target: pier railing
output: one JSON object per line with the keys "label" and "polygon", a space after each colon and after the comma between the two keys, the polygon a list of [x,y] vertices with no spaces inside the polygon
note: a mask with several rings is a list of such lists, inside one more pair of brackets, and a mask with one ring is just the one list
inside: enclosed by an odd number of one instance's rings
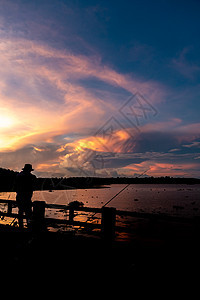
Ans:
{"label": "pier railing", "polygon": [[[114,235],[115,229],[116,209],[109,207],[102,208],[84,207],[75,207],[71,205],[49,204],[44,201],[32,201],[33,211],[32,219],[33,223],[33,228],[38,230],[44,227],[52,226],[60,224],[67,225],[79,226],[94,229],[100,229],[104,237],[111,239]],[[8,217],[13,218],[19,218],[19,213],[13,212],[13,208],[17,208],[17,203],[13,200],[8,200],[0,199],[0,204],[4,204],[4,211],[0,211],[0,216]],[[81,221],[75,220],[75,216],[76,216],[75,212],[85,212],[95,214],[101,214],[101,223],[93,223],[89,221],[89,217],[87,221]],[[45,209],[59,209],[68,212],[66,217],[61,219],[59,218],[52,218],[45,216]],[[25,214],[21,218],[26,219]]]}
{"label": "pier railing", "polygon": [[[157,214],[141,212],[116,210],[116,209],[112,207],[105,207],[99,208],[75,206],[71,205],[49,204],[44,201],[33,201],[33,222],[35,230],[40,230],[43,225],[47,227],[62,224],[67,226],[68,225],[79,226],[92,229],[100,229],[103,237],[106,239],[113,239],[115,235],[115,231],[120,229],[116,224],[116,216],[126,217],[131,217],[147,219],[152,220],[163,220],[179,222],[194,222],[194,221],[199,223],[200,217],[190,218],[183,217],[177,216],[172,216],[161,213]],[[0,204],[4,204],[4,211],[0,211],[0,216],[15,218],[19,218],[18,212],[13,213],[13,208],[17,208],[17,203],[13,200],[0,199]],[[92,213],[92,216],[99,214],[101,215],[101,223],[94,223],[90,221],[90,217],[88,217],[86,221],[75,220],[76,214],[75,212],[81,212]],[[52,218],[45,216],[45,209],[59,209],[68,213],[64,218]],[[125,227],[121,228],[121,230],[126,231]],[[24,214],[23,219],[27,218]]]}

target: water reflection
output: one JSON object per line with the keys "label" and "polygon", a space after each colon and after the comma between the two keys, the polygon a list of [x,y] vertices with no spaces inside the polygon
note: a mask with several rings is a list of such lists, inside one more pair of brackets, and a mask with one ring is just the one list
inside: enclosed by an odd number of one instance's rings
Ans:
{"label": "water reflection", "polygon": [[[131,185],[118,196],[107,206],[114,207],[119,210],[133,211],[154,213],[158,214],[163,213],[171,215],[186,216],[186,217],[195,216],[200,216],[200,185],[186,186],[188,185],[162,185],[141,184],[137,185]],[[111,185],[110,188],[92,189],[63,190],[47,191],[35,191],[32,200],[41,200],[51,204],[60,204],[67,205],[73,201],[80,201],[84,203],[84,207],[91,207],[100,208],[126,185],[117,184],[115,185]],[[117,216],[116,222],[116,226],[124,227],[129,233],[119,232],[117,234],[117,238],[122,239],[129,239],[132,235],[131,231],[136,232],[141,229],[144,223],[138,219]],[[97,214],[75,211],[74,221],[100,224],[101,220],[101,215]],[[47,208],[45,213],[47,218],[52,218],[68,220],[69,218],[69,212],[62,209],[51,209]],[[0,193],[0,199],[15,200],[16,196],[16,193],[5,193]],[[68,231],[84,231],[85,229],[81,227],[76,227],[68,226]],[[0,219],[0,223],[9,224],[11,223],[13,219],[8,217]],[[0,204],[0,211],[6,211],[7,208],[5,204]],[[17,208],[13,208],[13,213],[17,212]],[[61,224],[57,230],[62,230],[62,226]]]}

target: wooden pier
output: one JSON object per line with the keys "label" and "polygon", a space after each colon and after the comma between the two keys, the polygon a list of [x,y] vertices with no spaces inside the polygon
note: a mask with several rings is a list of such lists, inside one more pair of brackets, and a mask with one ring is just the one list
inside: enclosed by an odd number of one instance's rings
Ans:
{"label": "wooden pier", "polygon": [[[33,201],[33,229],[26,229],[20,231],[19,227],[10,225],[14,219],[19,217],[16,201],[0,199],[0,216],[10,217],[9,224],[0,226],[0,237],[1,241],[0,254],[2,258],[1,267],[3,271],[8,270],[12,276],[16,270],[15,281],[19,270],[23,270],[23,276],[29,272],[39,277],[42,283],[49,275],[51,280],[56,278],[60,279],[64,270],[64,285],[72,279],[74,284],[76,278],[87,278],[87,285],[91,279],[97,280],[99,273],[101,277],[98,283],[105,279],[110,279],[122,277],[133,282],[139,282],[143,284],[153,278],[152,287],[160,279],[166,278],[167,285],[169,281],[169,274],[174,277],[174,281],[177,285],[177,278],[196,276],[200,267],[200,260],[199,256],[200,250],[200,225],[199,218],[186,218],[140,212],[121,211],[111,207],[96,208],[88,207],[74,207],[70,205],[49,204],[43,201]],[[65,233],[42,231],[43,225],[47,227],[60,224]],[[51,210],[53,211],[64,210],[63,219],[58,219],[54,213],[55,218],[48,217]],[[83,234],[74,234],[74,230],[67,229],[71,226],[78,226],[92,230],[83,230]],[[119,236],[130,232],[134,239],[120,240]],[[80,214],[87,213],[84,217],[85,222],[78,221]],[[93,218],[94,213],[98,220],[97,224]],[[129,227],[127,220],[134,223]],[[99,229],[96,236],[94,230]],[[137,224],[142,224],[137,229]],[[122,220],[120,228],[120,218]],[[100,236],[103,238],[95,238]]]}
{"label": "wooden pier", "polygon": [[[109,207],[98,208],[86,207],[75,207],[71,205],[48,204],[44,201],[33,201],[33,211],[32,218],[33,228],[37,230],[41,229],[42,227],[46,228],[49,226],[61,225],[68,226],[68,225],[75,226],[83,227],[93,229],[101,229],[102,235],[105,239],[113,239],[115,232],[115,227],[116,209]],[[17,203],[13,200],[8,200],[0,199],[0,203],[5,205],[4,211],[0,211],[0,216],[5,217],[13,218],[14,219],[18,219],[19,217],[18,213],[13,212],[13,208],[17,208]],[[92,213],[93,217],[96,214],[101,214],[101,223],[94,223],[90,221],[79,221],[75,220],[75,216],[76,216],[75,212],[81,212]],[[62,219],[46,217],[45,212],[46,209],[52,209],[61,210],[67,213],[67,217]],[[27,219],[25,215],[23,215],[23,219]],[[90,219],[90,217],[87,218]]]}
{"label": "wooden pier", "polygon": [[[32,217],[33,227],[36,230],[41,230],[41,228],[47,228],[50,226],[52,227],[58,225],[69,226],[75,226],[87,228],[92,229],[97,229],[101,231],[101,235],[104,239],[109,240],[113,240],[115,236],[115,231],[123,231],[125,232],[129,229],[125,227],[116,226],[116,217],[131,217],[138,218],[147,219],[151,221],[164,220],[172,222],[198,223],[199,225],[200,217],[190,218],[172,216],[166,215],[161,213],[157,214],[129,211],[125,211],[117,210],[112,207],[106,207],[98,208],[56,204],[49,204],[44,201],[33,201],[33,213]],[[9,217],[14,219],[18,219],[19,217],[18,213],[13,212],[13,208],[17,207],[16,201],[12,200],[8,200],[0,199],[0,204],[4,204],[4,211],[0,211],[0,216]],[[45,216],[46,209],[50,209],[61,210],[66,212],[65,217],[61,219],[59,218],[52,218]],[[74,220],[78,212],[93,213],[91,217],[88,215],[87,221],[82,221]],[[96,223],[91,221],[95,219],[91,218],[97,214],[100,214],[101,218],[101,222]],[[23,215],[23,219],[27,219],[25,215]]]}

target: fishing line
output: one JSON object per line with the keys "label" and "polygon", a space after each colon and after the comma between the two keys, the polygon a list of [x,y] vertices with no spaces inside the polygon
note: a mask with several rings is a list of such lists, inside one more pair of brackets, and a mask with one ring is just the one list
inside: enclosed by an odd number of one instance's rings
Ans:
{"label": "fishing line", "polygon": [[125,187],[116,194],[101,207],[102,208],[104,207],[109,203],[123,191],[131,184],[127,184]]}
{"label": "fishing line", "polygon": [[[123,188],[109,200],[100,208],[103,208],[104,207],[109,203],[117,196],[128,187],[131,183],[128,184]],[[149,169],[146,170],[137,177],[138,178],[145,174]]]}
{"label": "fishing line", "polygon": [[[128,184],[124,187],[116,194],[104,204],[101,208],[105,207],[107,204],[108,204],[122,192],[131,184]],[[96,211],[95,213],[88,217],[87,221],[86,222],[86,223],[92,219],[93,219],[93,218],[97,213]]]}
{"label": "fishing line", "polygon": [[[116,194],[104,204],[101,208],[105,207],[107,204],[108,204],[122,192],[132,183],[127,184],[125,187],[124,187]],[[97,213],[95,212],[92,216],[88,217],[87,221],[86,222],[86,223],[96,215]],[[146,170],[137,177],[138,178],[145,174],[150,168],[149,168]]]}

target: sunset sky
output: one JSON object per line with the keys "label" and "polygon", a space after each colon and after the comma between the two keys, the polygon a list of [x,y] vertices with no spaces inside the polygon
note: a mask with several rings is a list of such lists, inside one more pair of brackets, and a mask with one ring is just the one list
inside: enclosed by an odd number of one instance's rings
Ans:
{"label": "sunset sky", "polygon": [[38,0],[34,1],[22,0],[0,0],[0,167],[12,169],[18,171],[27,163],[33,164],[36,176],[138,176],[143,173],[148,176],[161,176],[200,177],[200,0],[151,0],[113,1],[115,0],[90,1]]}

